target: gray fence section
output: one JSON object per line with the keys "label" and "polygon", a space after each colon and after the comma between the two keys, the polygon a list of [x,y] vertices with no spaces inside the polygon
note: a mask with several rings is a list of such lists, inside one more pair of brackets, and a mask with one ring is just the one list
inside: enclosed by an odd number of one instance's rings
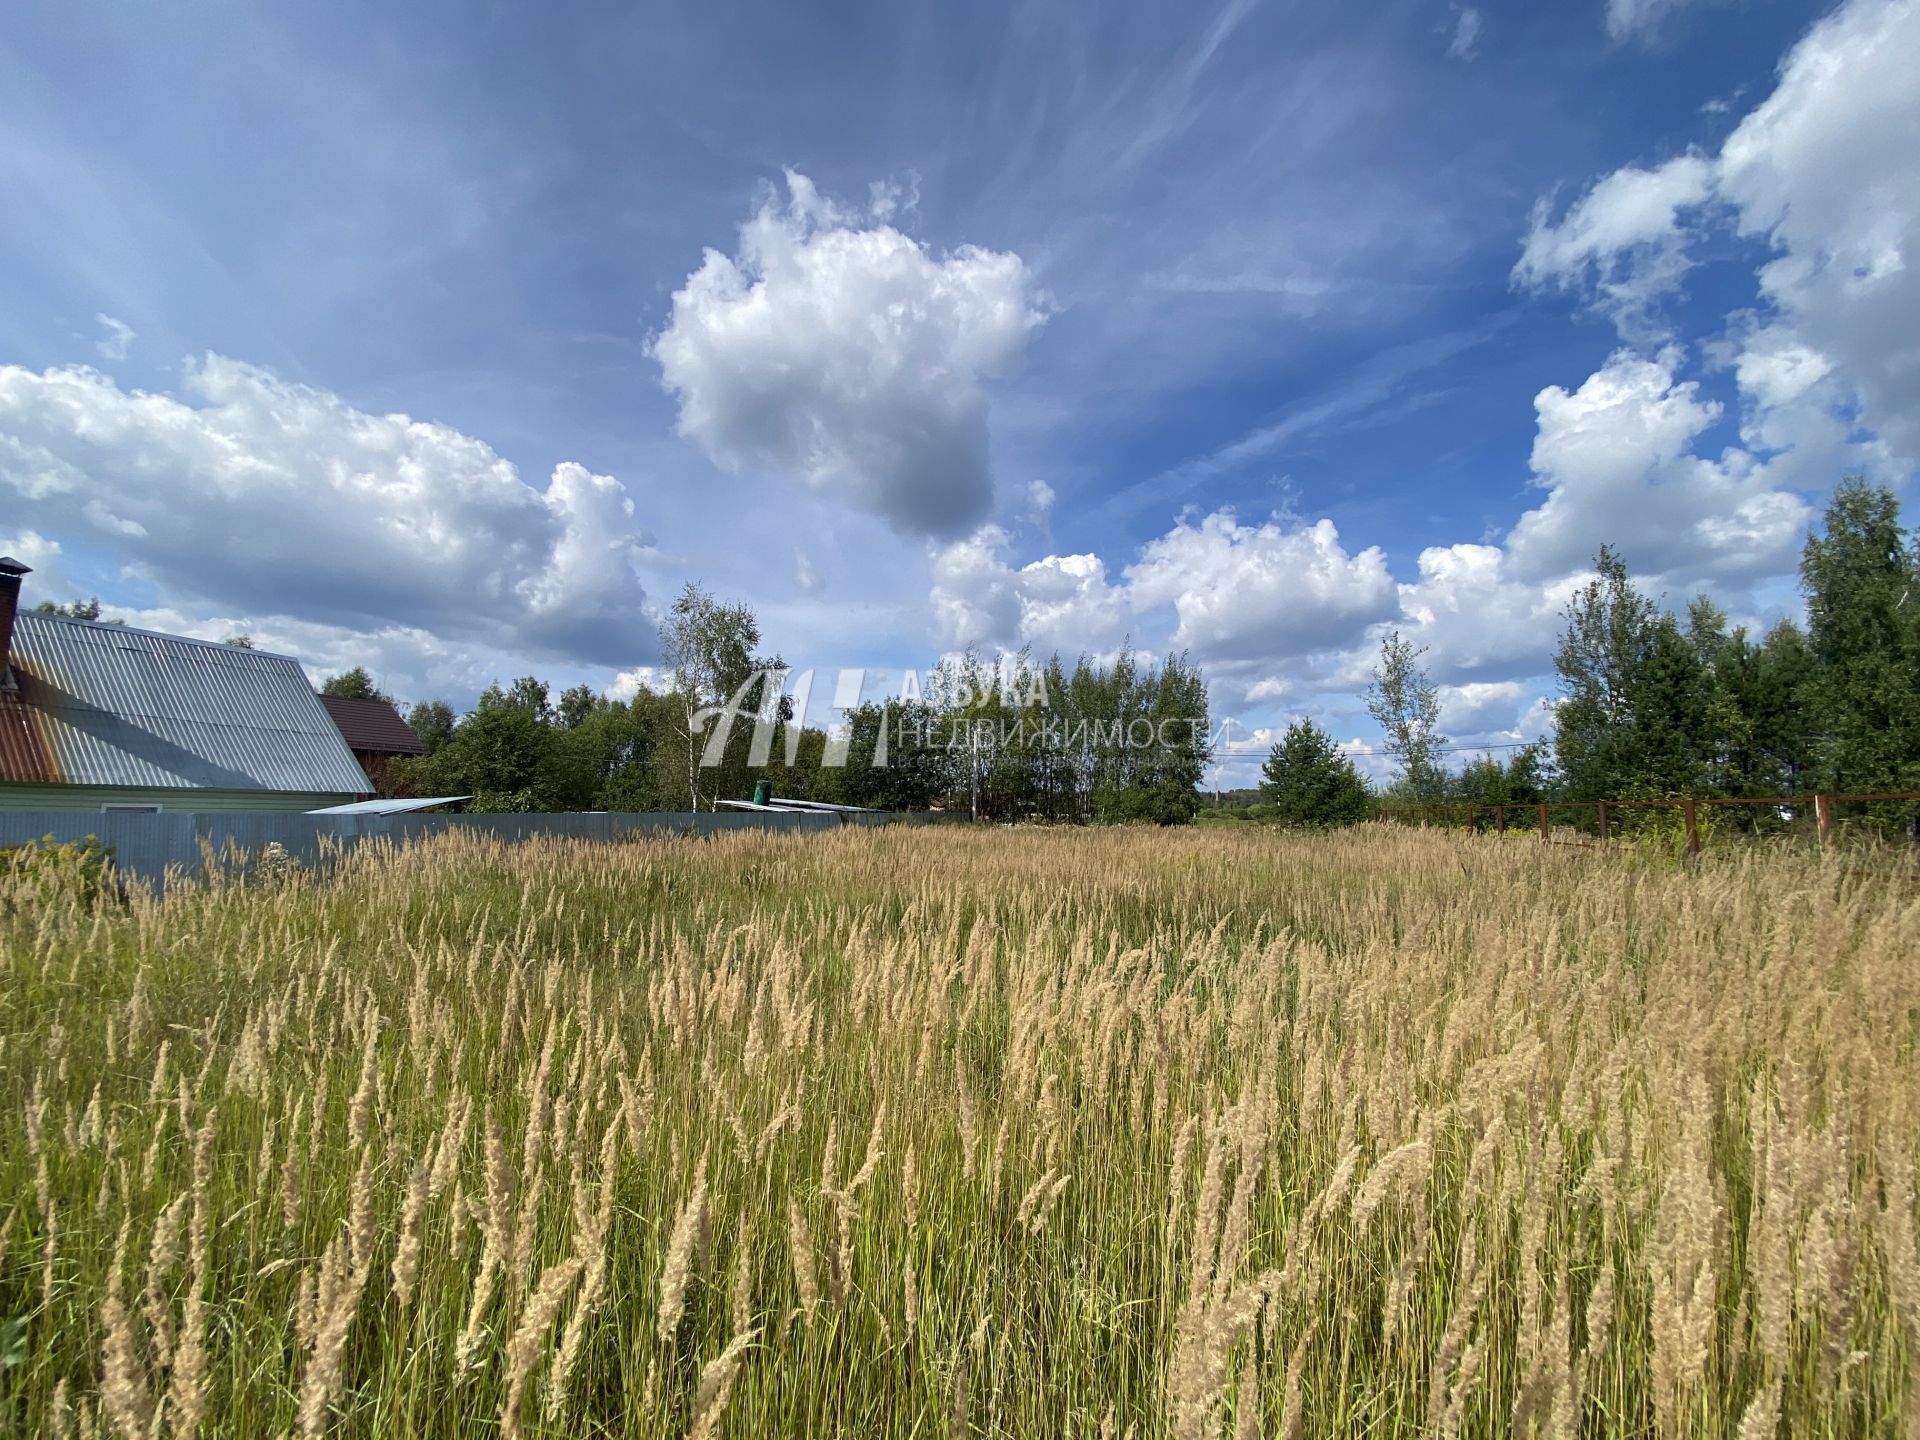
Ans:
{"label": "gray fence section", "polygon": [[245,813],[0,811],[0,848],[49,837],[69,843],[92,837],[109,850],[122,874],[152,882],[163,881],[171,869],[193,876],[201,873],[207,854],[230,857],[255,854],[276,843],[295,861],[311,865],[369,838],[409,839],[458,830],[518,841],[547,835],[605,842],[656,835],[708,836],[728,832],[816,833],[836,830],[843,825],[924,824],[964,820],[964,815],[937,812],[807,813],[634,813],[315,815],[296,812]]}

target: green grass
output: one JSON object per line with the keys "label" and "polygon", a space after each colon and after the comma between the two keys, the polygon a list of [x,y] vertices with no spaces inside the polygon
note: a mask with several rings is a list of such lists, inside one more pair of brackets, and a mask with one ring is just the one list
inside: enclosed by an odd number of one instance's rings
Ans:
{"label": "green grass", "polygon": [[[213,1436],[300,1434],[303,1394],[314,1434],[496,1434],[514,1370],[507,1352],[542,1275],[576,1257],[592,1275],[597,1207],[610,1215],[598,1284],[576,1279],[529,1351],[520,1424],[528,1435],[683,1435],[696,1420],[704,1370],[738,1333],[754,1332],[714,1433],[745,1435],[1498,1434],[1908,1434],[1919,1402],[1913,1199],[1920,1021],[1912,888],[1786,855],[1707,861],[1701,868],[1547,851],[1533,841],[1370,827],[1316,838],[1267,831],[892,831],[604,845],[462,841],[352,857],[331,876],[114,902],[22,883],[0,895],[0,1094],[22,1120],[0,1132],[0,1429],[117,1434],[155,1410]],[[296,1317],[331,1248],[347,1287],[336,1377]],[[680,1222],[694,1241],[682,1312],[659,1338],[663,1277]],[[797,1205],[823,1298],[805,1313],[787,1219]],[[419,1238],[416,1293],[402,1304],[393,1265],[409,1230]],[[438,1159],[443,1186],[407,1220],[409,1178]],[[180,1200],[177,1256],[151,1264],[155,1232]],[[482,1277],[492,1202],[509,1262]],[[119,1338],[107,1298],[124,1229]],[[571,1325],[580,1344],[562,1384],[554,1360]],[[684,1215],[703,1161],[709,1205]],[[181,1342],[202,1337],[204,1382]]]}

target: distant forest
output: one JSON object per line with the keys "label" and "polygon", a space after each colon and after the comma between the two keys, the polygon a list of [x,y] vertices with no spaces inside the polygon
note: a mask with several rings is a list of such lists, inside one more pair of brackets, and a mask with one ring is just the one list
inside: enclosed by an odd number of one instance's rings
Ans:
{"label": "distant forest", "polygon": [[[996,666],[970,654],[940,664],[920,697],[863,704],[845,717],[841,737],[810,725],[789,739],[785,699],[756,693],[753,706],[777,727],[765,766],[752,764],[753,715],[736,723],[717,767],[696,764],[707,738],[696,712],[734,697],[756,672],[780,669],[751,610],[688,585],[662,627],[669,680],[622,701],[578,685],[557,695],[534,676],[490,687],[464,716],[440,700],[413,705],[407,717],[429,752],[394,769],[402,794],[471,794],[478,810],[686,810],[749,797],[763,775],[781,796],[899,809],[963,808],[990,819],[1179,823],[1201,815],[1289,825],[1349,824],[1384,804],[1501,803],[1920,790],[1920,544],[1902,528],[1898,501],[1888,489],[1848,480],[1836,492],[1800,563],[1807,616],[1752,635],[1702,595],[1675,613],[1638,588],[1618,554],[1603,546],[1591,581],[1570,601],[1554,658],[1559,694],[1552,736],[1502,756],[1483,752],[1460,763],[1438,725],[1439,693],[1410,642],[1388,635],[1366,696],[1394,769],[1390,784],[1372,789],[1322,728],[1302,719],[1273,746],[1257,789],[1204,794],[1212,751],[1204,676],[1183,653],[1143,665],[1126,648],[1114,663],[1016,655]],[[324,682],[330,694],[379,695],[375,681],[359,668]],[[825,764],[837,739],[845,739],[844,764]]]}
{"label": "distant forest", "polygon": [[[1437,692],[1410,646],[1389,636],[1368,697],[1394,765],[1393,782],[1376,797],[1327,735],[1309,721],[1296,723],[1273,749],[1259,789],[1217,798],[1215,812],[1283,824],[1331,825],[1363,818],[1375,803],[1535,804],[1543,802],[1920,791],[1920,540],[1902,530],[1898,502],[1888,489],[1851,480],[1840,485],[1804,550],[1800,570],[1807,622],[1781,621],[1758,637],[1736,626],[1704,595],[1676,614],[1636,587],[1619,555],[1603,546],[1591,581],[1570,602],[1553,662],[1560,688],[1553,735],[1501,758],[1486,753],[1451,769],[1446,737],[1437,731]],[[1912,832],[1917,808],[1907,804],[1890,817]]]}
{"label": "distant forest", "polygon": [[[717,799],[750,799],[757,779],[768,778],[778,796],[893,809],[961,808],[986,819],[1180,823],[1194,817],[1211,755],[1205,682],[1182,654],[1144,665],[1124,648],[1115,662],[1034,660],[1023,653],[994,666],[970,654],[938,664],[919,699],[865,702],[841,718],[842,734],[791,725],[790,701],[754,690],[748,712],[734,724],[716,766],[700,764],[711,733],[696,712],[729,701],[759,674],[780,672],[779,657],[762,655],[759,624],[747,606],[721,604],[695,585],[677,599],[663,632],[672,683],[614,700],[580,684],[555,696],[534,676],[489,688],[463,717],[439,700],[413,706],[406,717],[429,751],[394,767],[394,786],[403,795],[471,794],[471,810],[512,811],[711,809]],[[379,693],[363,669],[325,681],[326,693],[372,697]],[[754,721],[762,715],[774,729],[764,764],[753,764]]]}

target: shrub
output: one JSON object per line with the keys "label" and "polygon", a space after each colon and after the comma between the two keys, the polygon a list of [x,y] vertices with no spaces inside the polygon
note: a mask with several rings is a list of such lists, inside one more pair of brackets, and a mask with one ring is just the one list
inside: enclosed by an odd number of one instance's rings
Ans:
{"label": "shrub", "polygon": [[66,899],[84,908],[91,908],[102,896],[112,893],[112,856],[91,834],[80,841],[62,842],[50,834],[38,840],[0,849],[0,883],[9,902],[17,904],[30,897],[42,902]]}

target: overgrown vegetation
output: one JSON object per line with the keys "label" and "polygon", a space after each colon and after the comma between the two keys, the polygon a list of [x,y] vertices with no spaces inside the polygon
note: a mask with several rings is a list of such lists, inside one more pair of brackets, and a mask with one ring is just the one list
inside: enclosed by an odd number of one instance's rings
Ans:
{"label": "overgrown vegetation", "polygon": [[[1809,536],[1801,569],[1809,625],[1782,621],[1757,641],[1702,596],[1679,618],[1636,589],[1617,555],[1602,549],[1595,579],[1572,600],[1556,662],[1564,693],[1556,718],[1557,796],[1571,800],[1701,796],[1766,796],[1821,791],[1866,793],[1920,789],[1920,551],[1899,526],[1897,502],[1884,490],[1849,481],[1834,494],[1820,533]],[[1904,829],[1920,809],[1909,804],[1881,817]]]}
{"label": "overgrown vegetation", "polygon": [[[1127,650],[1110,662],[1011,655],[995,666],[971,654],[948,658],[929,672],[924,691],[885,702],[868,701],[833,719],[841,748],[821,721],[835,677],[815,677],[812,726],[785,695],[766,696],[764,676],[783,662],[760,654],[760,628],[747,606],[720,604],[692,585],[674,607],[667,629],[672,677],[623,701],[576,685],[555,698],[537,677],[489,687],[457,725],[450,707],[439,701],[414,707],[408,718],[430,753],[395,767],[401,790],[412,795],[472,794],[472,808],[487,811],[680,810],[712,808],[715,799],[746,799],[763,776],[780,796],[899,810],[962,809],[986,819],[1174,823],[1192,818],[1211,751],[1205,679],[1181,654],[1143,664]],[[744,693],[741,713],[713,766],[703,764],[713,722],[700,713]],[[363,671],[327,681],[333,693],[378,694]],[[763,757],[754,759],[755,726],[764,709],[771,732]]]}
{"label": "overgrown vegetation", "polygon": [[80,841],[62,842],[50,834],[35,841],[0,847],[0,887],[5,893],[5,904],[41,905],[55,900],[88,908],[113,891],[112,855],[91,835]]}
{"label": "overgrown vegetation", "polygon": [[[1840,486],[1805,550],[1801,570],[1809,623],[1779,622],[1757,640],[1703,595],[1677,616],[1637,586],[1617,552],[1601,547],[1592,580],[1570,599],[1554,661],[1561,689],[1551,737],[1463,758],[1458,770],[1447,770],[1436,688],[1419,662],[1421,653],[1396,632],[1387,635],[1366,696],[1394,773],[1377,800],[1400,811],[1423,806],[1437,820],[1443,807],[1479,807],[1473,825],[1492,826],[1495,806],[1744,797],[1920,791],[1920,541],[1901,527],[1898,503],[1889,491],[1852,480]],[[1298,825],[1337,823],[1326,813],[1302,820],[1275,773],[1301,774],[1298,725],[1274,747],[1260,791],[1218,796],[1206,807],[1212,818]],[[1871,838],[1920,837],[1920,803],[1890,802],[1853,807],[1845,817],[1852,832]],[[1811,827],[1807,814],[1761,806],[1728,808],[1716,818],[1730,833],[1750,836]],[[1612,827],[1623,834],[1672,828],[1659,811],[1616,808]],[[1314,761],[1320,785],[1331,784],[1337,766],[1327,745]],[[1375,812],[1371,806],[1341,808],[1351,823]],[[1578,822],[1592,831],[1598,816],[1589,808]]]}
{"label": "overgrown vegetation", "polygon": [[16,1121],[0,1130],[0,1431],[25,1435],[810,1436],[1910,1435],[1920,1414],[1920,1269],[1915,1230],[1920,973],[1912,966],[1912,891],[1823,864],[1752,856],[1699,869],[1557,854],[1527,842],[1371,827],[1297,839],[1256,832],[920,830],[602,846],[449,837],[400,853],[358,850],[334,874],[91,907],[13,890],[1,911],[0,1094]]}

